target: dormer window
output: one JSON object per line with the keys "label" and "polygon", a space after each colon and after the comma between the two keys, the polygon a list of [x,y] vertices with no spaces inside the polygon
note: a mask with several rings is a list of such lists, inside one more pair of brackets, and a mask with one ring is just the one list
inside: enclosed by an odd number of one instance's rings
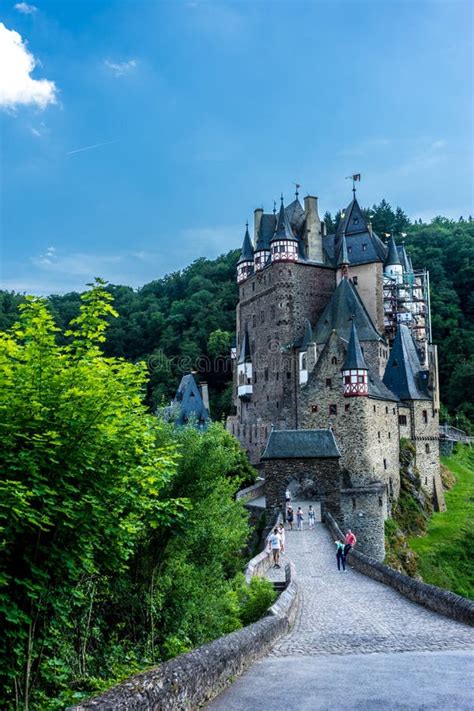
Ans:
{"label": "dormer window", "polygon": [[357,225],[359,223],[359,219],[356,217],[354,217],[353,220],[353,224]]}
{"label": "dormer window", "polygon": [[352,246],[348,246],[347,248],[348,254],[352,254]]}
{"label": "dormer window", "polygon": [[362,244],[362,249],[364,252],[367,251],[367,244],[365,243]]}

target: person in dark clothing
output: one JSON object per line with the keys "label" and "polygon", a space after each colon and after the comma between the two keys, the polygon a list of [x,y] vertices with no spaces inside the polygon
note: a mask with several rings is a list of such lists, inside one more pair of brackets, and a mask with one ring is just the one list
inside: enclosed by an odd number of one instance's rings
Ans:
{"label": "person in dark clothing", "polygon": [[345,564],[346,560],[345,551],[345,545],[340,540],[335,541],[336,549],[336,555],[338,570],[340,571],[342,565],[342,572],[346,572],[346,568]]}
{"label": "person in dark clothing", "polygon": [[291,506],[288,506],[287,511],[287,516],[286,514],[287,521],[289,525],[290,530],[292,530],[293,526],[294,514],[293,510]]}

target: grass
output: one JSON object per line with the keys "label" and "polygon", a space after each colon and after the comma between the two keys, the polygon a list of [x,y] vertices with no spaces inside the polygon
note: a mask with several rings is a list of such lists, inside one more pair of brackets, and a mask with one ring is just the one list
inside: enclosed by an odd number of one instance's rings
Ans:
{"label": "grass", "polygon": [[452,457],[442,457],[442,462],[454,475],[456,482],[446,494],[447,512],[435,513],[430,520],[426,535],[409,538],[409,548],[419,555],[418,572],[425,582],[445,588],[463,596],[474,598],[474,567],[471,562],[474,543],[474,448],[466,445],[457,445]]}

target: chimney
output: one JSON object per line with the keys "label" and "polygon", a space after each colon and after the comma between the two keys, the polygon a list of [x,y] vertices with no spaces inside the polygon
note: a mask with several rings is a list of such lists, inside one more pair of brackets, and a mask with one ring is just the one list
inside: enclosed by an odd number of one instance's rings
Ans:
{"label": "chimney", "polygon": [[254,247],[256,245],[260,228],[260,225],[263,213],[263,208],[256,208],[254,211]]}
{"label": "chimney", "polygon": [[372,223],[370,220],[367,224],[369,234],[370,234],[371,237],[373,233],[372,230]]}
{"label": "chimney", "polygon": [[323,262],[322,237],[322,227],[318,212],[318,197],[308,195],[304,199],[304,206],[306,222],[306,232],[305,239],[306,255],[309,260],[321,263]]}
{"label": "chimney", "polygon": [[200,385],[201,395],[203,402],[204,405],[207,410],[208,413],[210,413],[210,408],[209,397],[208,386],[207,382],[201,382]]}

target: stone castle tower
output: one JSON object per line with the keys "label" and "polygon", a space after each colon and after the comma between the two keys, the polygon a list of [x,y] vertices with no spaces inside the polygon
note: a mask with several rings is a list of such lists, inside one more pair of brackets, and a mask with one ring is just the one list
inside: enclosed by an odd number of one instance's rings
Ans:
{"label": "stone castle tower", "polygon": [[384,557],[383,523],[400,491],[399,444],[402,437],[413,441],[422,487],[439,509],[444,506],[439,467],[437,354],[430,338],[428,276],[425,271],[415,272],[403,245],[397,246],[392,235],[387,245],[372,230],[361,210],[355,195],[342,215],[335,234],[328,234],[319,216],[317,197],[307,196],[302,207],[298,197],[285,208],[282,198],[278,214],[255,210],[253,242],[247,227],[237,268],[239,289],[234,378],[234,413],[226,424],[264,474],[267,508],[271,513],[283,499],[288,485],[296,497],[320,499],[323,513],[329,510],[342,525],[357,530],[361,549],[380,559]]}

